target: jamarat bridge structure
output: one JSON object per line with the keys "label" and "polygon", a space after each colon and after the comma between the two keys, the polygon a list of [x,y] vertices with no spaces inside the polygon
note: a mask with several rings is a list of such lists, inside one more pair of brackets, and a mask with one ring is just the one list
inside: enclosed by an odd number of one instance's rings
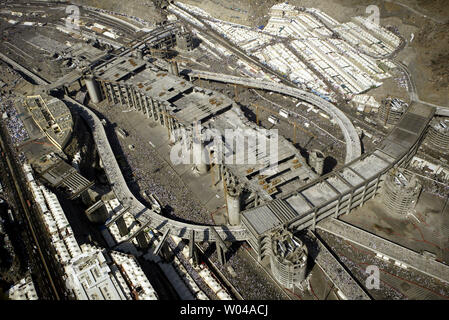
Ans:
{"label": "jamarat bridge structure", "polygon": [[[293,232],[306,229],[313,230],[317,227],[326,230],[333,219],[363,204],[375,196],[382,184],[385,174],[392,168],[399,165],[413,157],[436,110],[434,107],[415,102],[410,106],[399,122],[376,148],[374,151],[361,155],[361,147],[359,138],[350,120],[333,104],[313,94],[285,85],[261,80],[238,77],[201,71],[191,71],[188,76],[233,84],[237,84],[287,95],[312,104],[330,114],[337,122],[342,130],[346,144],[346,162],[344,166],[303,186],[296,190],[279,198],[241,212],[242,224],[237,226],[213,226],[182,222],[162,216],[158,208],[146,207],[132,194],[127,185],[108,140],[104,127],[97,115],[92,110],[65,95],[64,100],[73,111],[78,113],[85,119],[91,130],[108,180],[115,194],[126,210],[132,213],[140,224],[139,230],[128,236],[127,241],[132,239],[148,228],[156,230],[165,236],[169,234],[196,241],[215,241],[221,244],[225,241],[247,241],[261,259],[270,252],[270,234],[279,229],[287,229]],[[352,286],[351,290],[343,290],[349,298],[369,298],[339,263],[329,255],[322,254],[320,259],[341,271],[337,278],[331,280],[338,283],[337,287]],[[48,87],[54,86],[9,58],[0,54],[2,59],[41,85]],[[449,278],[446,265],[441,265],[444,275],[438,278],[445,281]],[[327,224],[317,224],[324,219]],[[428,273],[433,275],[439,270]]]}
{"label": "jamarat bridge structure", "polygon": [[[277,228],[284,227],[294,230],[299,230],[315,226],[317,222],[329,216],[336,217],[364,204],[368,200],[374,196],[383,180],[382,176],[393,167],[412,157],[416,150],[427,126],[434,113],[434,109],[425,105],[417,104],[412,105],[399,123],[374,151],[357,157],[346,164],[341,168],[309,183],[293,193],[282,198],[242,212],[243,220],[242,226],[233,227],[229,226],[207,226],[185,223],[163,217],[150,208],[147,208],[134,197],[127,186],[111,148],[101,121],[91,110],[66,96],[66,101],[86,119],[93,132],[98,151],[108,178],[119,200],[123,203],[124,207],[130,207],[130,211],[142,225],[141,229],[150,227],[163,233],[170,228],[170,234],[189,239],[193,230],[195,241],[214,241],[214,233],[211,228],[215,229],[224,241],[238,241],[247,240],[259,254],[263,252],[260,244],[267,233]],[[299,99],[305,99],[302,95],[294,93],[289,87],[277,84],[283,91],[276,92],[291,92],[291,95]],[[323,106],[316,101],[326,105],[330,103],[316,96],[314,100],[307,100],[319,108]],[[348,150],[357,150],[360,146],[360,142],[356,140],[355,147]],[[229,77],[222,74],[220,80],[225,83]],[[255,81],[254,87],[260,88],[260,84]],[[246,81],[246,85],[251,86],[251,81]]]}

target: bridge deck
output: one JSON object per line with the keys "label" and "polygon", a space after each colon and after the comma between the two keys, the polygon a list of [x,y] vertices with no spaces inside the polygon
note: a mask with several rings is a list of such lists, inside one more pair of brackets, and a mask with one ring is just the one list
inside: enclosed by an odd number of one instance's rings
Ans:
{"label": "bridge deck", "polygon": [[[319,248],[319,251],[315,259],[315,261],[323,271],[326,275],[332,282],[345,296],[349,300],[372,300],[369,296],[362,288],[357,282],[346,270],[319,239],[313,236],[317,243]],[[310,231],[308,235],[312,235]]]}
{"label": "bridge deck", "polygon": [[376,253],[380,253],[395,261],[399,261],[407,266],[437,279],[446,283],[449,283],[449,266],[436,261],[429,259],[418,253],[409,249],[387,240],[337,219],[328,219],[321,222],[317,225],[317,228],[325,231],[352,242]]}
{"label": "bridge deck", "polygon": [[382,177],[389,169],[405,160],[413,153],[421,138],[429,121],[433,116],[435,109],[421,104],[413,104],[402,118],[398,124],[380,144],[376,150],[359,158],[332,172],[300,188],[294,192],[279,199],[296,213],[285,219],[279,218],[279,214],[273,210],[266,204],[242,212],[242,220],[253,236],[257,238],[276,228],[286,225],[293,229],[302,229],[314,226],[317,222],[330,216],[336,217],[341,214],[346,213],[351,209],[361,205],[375,195]]}

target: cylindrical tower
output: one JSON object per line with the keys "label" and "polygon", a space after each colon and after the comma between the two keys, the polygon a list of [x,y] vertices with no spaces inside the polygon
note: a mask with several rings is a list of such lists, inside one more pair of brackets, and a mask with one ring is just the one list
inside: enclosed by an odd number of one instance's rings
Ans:
{"label": "cylindrical tower", "polygon": [[171,66],[172,73],[173,75],[178,76],[179,76],[179,70],[177,61],[173,60],[170,63],[172,67]]}
{"label": "cylindrical tower", "polygon": [[270,257],[271,269],[273,276],[280,284],[286,288],[292,289],[296,285],[300,285],[306,278],[307,257],[308,253],[307,249],[300,239],[295,236],[290,232],[286,230],[282,230],[271,235],[272,245],[272,252]]}
{"label": "cylindrical tower", "polygon": [[136,58],[141,60],[142,58],[143,60],[143,50],[141,49],[137,49],[136,52]]}
{"label": "cylindrical tower", "polygon": [[445,153],[449,153],[449,118],[445,117],[437,117],[432,120],[430,124],[426,142],[428,142],[429,146],[435,149],[440,152]]}
{"label": "cylindrical tower", "polygon": [[388,213],[397,218],[405,219],[410,212],[414,209],[418,200],[422,187],[422,186],[414,175],[409,174],[401,169],[394,169],[394,168],[388,172],[383,186],[383,201],[388,211]]}
{"label": "cylindrical tower", "polygon": [[188,32],[181,32],[177,34],[176,35],[176,46],[178,50],[183,51],[188,51],[192,50],[193,46],[192,35]]}
{"label": "cylindrical tower", "polygon": [[93,76],[87,76],[85,79],[86,86],[90,97],[93,103],[99,103],[101,100],[101,94],[99,90],[98,85]]}
{"label": "cylindrical tower", "polygon": [[380,122],[384,125],[393,125],[397,124],[402,116],[406,110],[408,106],[408,104],[401,100],[396,98],[389,97],[382,102],[379,108],[378,117]]}
{"label": "cylindrical tower", "polygon": [[228,221],[231,226],[235,226],[240,224],[241,220],[240,221],[241,201],[241,192],[238,188],[231,186],[227,186],[227,192],[226,199],[227,205]]}

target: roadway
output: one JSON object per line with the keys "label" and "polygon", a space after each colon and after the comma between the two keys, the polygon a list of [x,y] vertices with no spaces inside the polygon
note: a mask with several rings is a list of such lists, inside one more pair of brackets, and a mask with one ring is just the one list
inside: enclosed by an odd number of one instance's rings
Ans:
{"label": "roadway", "polygon": [[[188,11],[188,13],[203,23],[203,27],[200,31],[217,42],[238,57],[258,67],[265,72],[279,78],[281,82],[287,85],[291,86],[296,87],[295,83],[288,79],[281,73],[273,69],[262,63],[257,59],[247,55],[244,51],[239,48],[234,44],[226,39],[225,39],[217,32],[211,28],[208,24],[203,22],[203,18]],[[198,26],[178,15],[177,16],[178,18],[194,28],[198,29]],[[168,12],[176,15],[176,12],[168,8],[167,10]],[[182,11],[187,12],[178,6],[175,4],[171,4]]]}
{"label": "roadway", "polygon": [[334,256],[331,252],[324,244],[324,243],[311,232],[309,232],[309,236],[316,242],[319,249],[315,261],[329,279],[344,295],[349,300],[371,300],[370,296],[366,293],[358,283],[338,260]]}
{"label": "roadway", "polygon": [[356,227],[337,219],[329,219],[319,223],[316,228],[322,230],[354,243],[376,253],[379,253],[389,258],[390,262],[398,261],[405,265],[407,268],[411,268],[449,284],[449,266],[434,260],[426,258],[421,254],[399,245]]}

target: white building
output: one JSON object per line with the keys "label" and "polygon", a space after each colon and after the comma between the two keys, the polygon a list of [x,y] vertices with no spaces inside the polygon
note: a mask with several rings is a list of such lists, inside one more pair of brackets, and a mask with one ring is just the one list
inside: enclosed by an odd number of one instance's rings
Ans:
{"label": "white building", "polygon": [[112,270],[109,266],[107,262],[105,253],[101,250],[83,246],[84,252],[77,257],[72,259],[70,263],[64,269],[68,276],[67,283],[67,288],[73,292],[77,300],[129,300],[131,297],[129,290],[126,286],[126,282],[123,278],[118,270]]}
{"label": "white building", "polygon": [[12,300],[38,300],[38,296],[37,295],[34,284],[30,276],[25,277],[21,280],[7,291],[8,298]]}
{"label": "white building", "polygon": [[[79,300],[129,300],[134,299],[157,300],[157,295],[143,271],[134,257],[116,252],[111,253],[115,259],[110,258],[105,249],[98,248],[87,244],[79,246],[69,222],[55,194],[45,187],[40,185],[34,180],[32,168],[25,163],[24,169],[34,200],[37,204],[48,233],[52,241],[52,245],[56,252],[55,257],[64,269],[67,288]],[[116,200],[115,207],[120,204]]]}
{"label": "white building", "polygon": [[377,102],[373,96],[367,95],[362,95],[364,94],[360,95],[355,95],[353,99],[351,101],[352,106],[356,108],[357,108],[358,111],[363,112],[369,113],[370,112],[378,112],[378,110],[380,106],[379,102]]}
{"label": "white building", "polygon": [[65,267],[65,271],[68,277],[67,282],[68,289],[73,291],[75,297],[79,300],[157,300],[158,298],[156,293],[137,261],[133,256],[117,252],[111,252],[109,256],[104,249],[98,248],[90,245],[84,244],[82,248],[83,253],[77,257],[72,259],[70,263]]}

